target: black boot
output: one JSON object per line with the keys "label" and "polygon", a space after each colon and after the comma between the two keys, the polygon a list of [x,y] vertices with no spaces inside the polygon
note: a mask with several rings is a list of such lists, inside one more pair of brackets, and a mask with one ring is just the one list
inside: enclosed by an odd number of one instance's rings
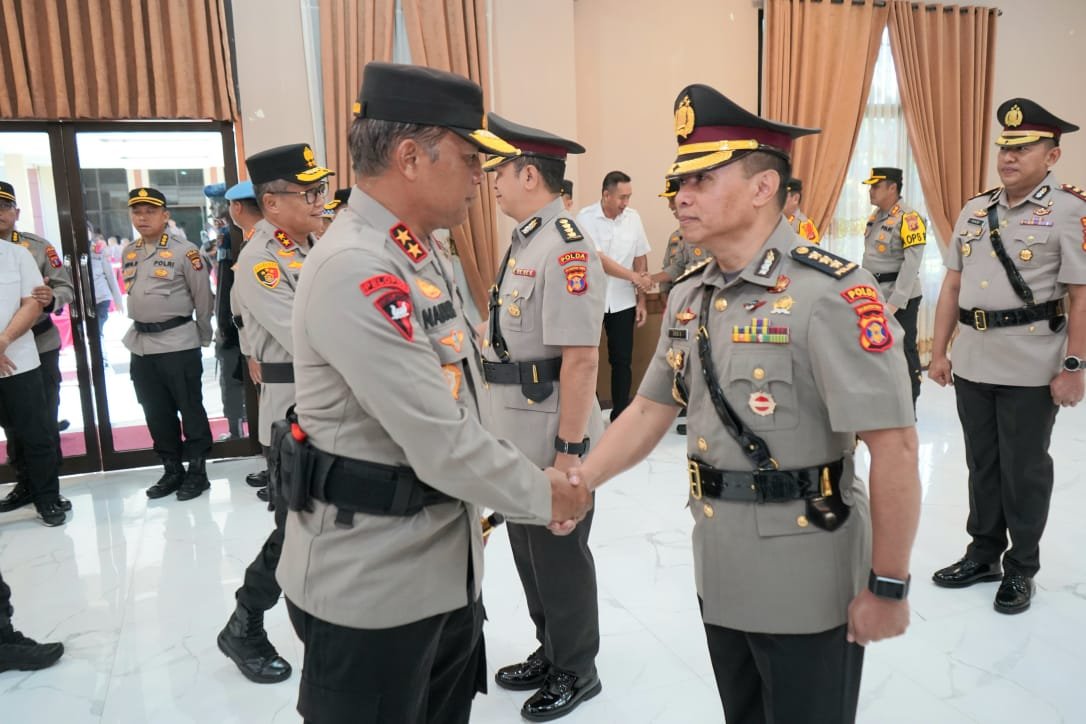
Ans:
{"label": "black boot", "polygon": [[219,649],[234,662],[244,676],[255,683],[277,683],[288,679],[292,672],[290,664],[280,656],[269,640],[263,626],[263,612],[249,610],[239,602],[227,625],[220,633],[217,640]]}
{"label": "black boot", "polygon": [[180,460],[172,459],[163,459],[165,471],[162,477],[146,491],[148,498],[155,499],[161,498],[171,494],[178,490],[182,483],[185,475],[184,468]]}
{"label": "black boot", "polygon": [[189,462],[188,470],[177,492],[177,499],[183,501],[193,499],[200,496],[203,491],[210,488],[210,483],[206,474],[204,458],[195,458]]}
{"label": "black boot", "polygon": [[26,671],[44,669],[54,664],[62,656],[64,649],[62,643],[48,643],[40,644],[19,632],[14,630],[10,623],[0,629],[0,672],[12,670],[21,670]]}

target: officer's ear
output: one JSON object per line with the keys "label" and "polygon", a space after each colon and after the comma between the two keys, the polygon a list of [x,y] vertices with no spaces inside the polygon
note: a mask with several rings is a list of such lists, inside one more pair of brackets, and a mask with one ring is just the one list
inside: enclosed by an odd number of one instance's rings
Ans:
{"label": "officer's ear", "polygon": [[1058,161],[1062,154],[1061,148],[1053,143],[1048,149],[1045,156],[1045,160],[1046,166],[1050,168]]}
{"label": "officer's ear", "polygon": [[771,169],[765,169],[754,174],[750,180],[754,188],[754,197],[752,201],[756,209],[768,205],[775,204],[783,208],[779,200],[779,193],[782,181],[778,171]]}
{"label": "officer's ear", "polygon": [[535,165],[528,163],[522,168],[522,184],[526,191],[532,191],[536,189],[541,181],[541,176],[539,170]]}
{"label": "officer's ear", "polygon": [[391,154],[390,161],[390,166],[397,170],[409,180],[414,181],[419,177],[421,160],[423,155],[429,152],[413,138],[406,138],[399,142]]}

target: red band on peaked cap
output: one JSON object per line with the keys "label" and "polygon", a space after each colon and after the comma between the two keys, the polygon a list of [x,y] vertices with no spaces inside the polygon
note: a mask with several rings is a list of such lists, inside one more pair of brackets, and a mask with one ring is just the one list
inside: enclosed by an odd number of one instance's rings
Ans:
{"label": "red band on peaked cap", "polygon": [[761,144],[771,146],[786,153],[791,153],[794,138],[787,134],[766,129],[738,126],[697,126],[687,138],[682,141],[681,145],[696,143],[735,140],[756,140]]}
{"label": "red band on peaked cap", "polygon": [[1062,133],[1062,129],[1049,125],[1024,123],[1014,127],[1004,126],[1004,132],[1033,131],[1041,131],[1053,133],[1058,138]]}
{"label": "red band on peaked cap", "polygon": [[549,157],[559,160],[565,160],[568,155],[568,150],[560,146],[537,141],[511,140],[510,142],[525,154],[531,154]]}

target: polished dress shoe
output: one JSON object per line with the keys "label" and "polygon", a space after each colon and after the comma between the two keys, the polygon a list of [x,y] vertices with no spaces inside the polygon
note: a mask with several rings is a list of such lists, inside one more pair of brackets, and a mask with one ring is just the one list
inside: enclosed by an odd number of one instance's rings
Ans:
{"label": "polished dress shoe", "polygon": [[184,480],[185,472],[181,462],[177,460],[164,461],[165,472],[156,483],[146,490],[147,497],[151,499],[158,499],[174,493],[178,490]]}
{"label": "polished dress shoe", "polygon": [[496,683],[504,688],[512,690],[523,690],[538,689],[544,682],[550,670],[550,666],[544,658],[542,646],[528,657],[526,661],[504,667],[498,670],[495,676]]}
{"label": "polished dress shoe", "polygon": [[1035,585],[1032,578],[1018,573],[1006,573],[994,599],[994,607],[997,612],[1008,614],[1016,614],[1026,611],[1030,607],[1031,599],[1035,592]]}
{"label": "polished dress shoe", "polygon": [[14,630],[9,625],[0,631],[0,672],[12,670],[30,671],[43,669],[53,665],[62,655],[64,651],[63,643],[39,643]]}
{"label": "polished dress shoe", "polygon": [[677,424],[676,432],[678,435],[683,436],[687,435],[687,426],[685,423]]}
{"label": "polished dress shoe", "polygon": [[522,717],[532,721],[546,721],[567,715],[583,702],[599,694],[603,687],[598,676],[580,677],[564,671],[552,670],[540,690],[526,701],[521,710]]}
{"label": "polished dress shoe", "polygon": [[256,490],[256,495],[258,499],[266,503],[269,502],[270,495],[268,487],[264,487]]}
{"label": "polished dress shoe", "polygon": [[999,580],[1003,575],[998,564],[994,563],[984,564],[978,563],[967,558],[963,558],[957,562],[935,572],[932,577],[933,582],[938,586],[948,588],[960,588],[970,586],[979,582]]}
{"label": "polished dress shoe", "polygon": [[59,505],[57,501],[40,504],[36,504],[38,515],[44,525],[48,527],[55,527],[66,523],[66,513]]}
{"label": "polished dress shoe", "polygon": [[281,657],[268,639],[263,623],[263,612],[250,610],[239,602],[235,611],[225,627],[220,633],[217,640],[218,646],[223,653],[232,660],[244,676],[255,683],[278,683],[290,677],[292,669],[289,663]]}
{"label": "polished dress shoe", "polygon": [[258,472],[248,474],[245,479],[247,484],[251,487],[259,488],[268,486],[268,470],[263,470]]}
{"label": "polished dress shoe", "polygon": [[[33,500],[33,495],[26,484],[20,482],[16,484],[15,488],[6,496],[0,502],[0,512],[8,512],[30,504]],[[62,510],[66,512],[71,511],[72,507],[70,500],[58,494],[57,499],[57,506]]]}
{"label": "polished dress shoe", "polygon": [[177,500],[182,501],[190,500],[200,496],[206,490],[210,488],[210,483],[207,477],[204,459],[198,458],[190,461],[187,471],[177,491]]}

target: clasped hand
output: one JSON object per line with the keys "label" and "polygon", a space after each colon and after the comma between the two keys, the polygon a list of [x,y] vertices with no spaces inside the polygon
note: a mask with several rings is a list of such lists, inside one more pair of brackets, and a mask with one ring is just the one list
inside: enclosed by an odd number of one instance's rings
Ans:
{"label": "clasped hand", "polygon": [[552,520],[547,529],[556,535],[567,535],[573,531],[577,524],[586,517],[593,504],[592,494],[587,486],[582,484],[578,478],[568,479],[567,474],[553,467],[549,467],[545,471],[551,483],[552,501]]}

